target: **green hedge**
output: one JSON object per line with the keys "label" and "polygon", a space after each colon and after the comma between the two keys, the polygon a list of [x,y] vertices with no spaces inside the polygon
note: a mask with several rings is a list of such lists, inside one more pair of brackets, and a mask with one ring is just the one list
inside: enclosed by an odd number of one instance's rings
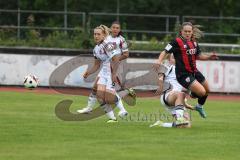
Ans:
{"label": "green hedge", "polygon": [[[76,28],[76,30],[71,32],[57,31],[51,32],[46,35],[41,35],[40,31],[32,29],[21,33],[21,39],[17,39],[16,36],[17,35],[16,30],[12,29],[0,29],[0,46],[21,46],[38,47],[61,48],[85,49],[91,49],[94,47],[94,43],[92,34],[87,33],[81,28]],[[171,41],[174,37],[170,35],[164,36],[160,42],[156,37],[149,38],[151,39],[147,38],[143,34],[141,40],[150,42],[148,43],[137,43],[136,39],[137,38],[133,36],[131,41],[129,41],[129,46],[130,50],[141,50],[158,51],[162,51],[168,42]],[[232,54],[240,54],[240,49],[233,49],[235,50],[220,48],[215,48],[211,49],[202,47],[200,48],[205,52],[215,51],[219,53]],[[239,40],[238,39],[240,45],[240,38]]]}
{"label": "green hedge", "polygon": [[21,33],[21,39],[17,39],[16,36],[16,31],[12,30],[0,30],[0,45],[5,46],[20,46],[41,47],[62,48],[77,48],[86,49],[91,48],[95,45],[94,44],[92,37],[87,33],[82,31],[84,30],[80,28],[78,28],[70,33],[69,33],[62,31],[56,31],[52,32],[45,36],[41,35],[40,31],[32,29]]}

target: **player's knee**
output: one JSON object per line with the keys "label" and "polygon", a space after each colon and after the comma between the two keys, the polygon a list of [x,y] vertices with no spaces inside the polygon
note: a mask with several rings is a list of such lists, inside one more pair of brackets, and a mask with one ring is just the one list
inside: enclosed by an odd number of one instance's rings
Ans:
{"label": "player's knee", "polygon": [[97,99],[100,105],[106,104],[105,100],[98,97]]}
{"label": "player's knee", "polygon": [[198,96],[201,97],[205,96],[207,92],[206,91],[205,89],[202,89],[198,91]]}
{"label": "player's knee", "polygon": [[100,104],[101,104],[100,101],[102,102],[105,101],[105,97],[103,92],[101,91],[97,91],[96,96]]}
{"label": "player's knee", "polygon": [[92,94],[96,95],[97,91],[97,87],[94,86],[92,89]]}
{"label": "player's knee", "polygon": [[206,94],[204,95],[207,95],[210,91],[210,89],[209,88],[205,88]]}
{"label": "player's knee", "polygon": [[113,103],[110,97],[108,96],[106,96],[105,99],[104,99],[107,104],[112,104]]}
{"label": "player's knee", "polygon": [[105,98],[105,102],[108,104],[114,104],[114,101],[108,98]]}
{"label": "player's knee", "polygon": [[185,99],[185,93],[181,92],[179,92],[178,95],[179,98],[184,99]]}
{"label": "player's knee", "polygon": [[118,97],[116,96],[108,96],[106,97],[105,98],[105,102],[108,104],[116,104],[114,103],[118,102]]}

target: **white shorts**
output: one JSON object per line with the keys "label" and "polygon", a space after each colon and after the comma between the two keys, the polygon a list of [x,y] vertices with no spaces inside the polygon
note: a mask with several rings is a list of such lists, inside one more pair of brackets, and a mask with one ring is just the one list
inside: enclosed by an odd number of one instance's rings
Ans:
{"label": "white shorts", "polygon": [[161,95],[160,100],[161,103],[168,112],[172,113],[174,106],[169,106],[167,103],[167,98],[172,91],[165,93]]}
{"label": "white shorts", "polygon": [[[176,91],[177,90],[172,90],[168,92],[161,95],[160,99],[161,103],[164,107],[169,113],[174,114],[175,112],[174,107],[175,109],[175,106],[171,106],[167,104],[167,99],[169,95]],[[185,111],[185,106],[184,109]]]}
{"label": "white shorts", "polygon": [[103,69],[101,69],[97,76],[98,77],[102,77],[111,76],[111,70],[110,72]]}
{"label": "white shorts", "polygon": [[113,84],[111,76],[102,76],[100,77],[99,78],[97,84],[105,85],[107,90],[115,91],[115,88]]}

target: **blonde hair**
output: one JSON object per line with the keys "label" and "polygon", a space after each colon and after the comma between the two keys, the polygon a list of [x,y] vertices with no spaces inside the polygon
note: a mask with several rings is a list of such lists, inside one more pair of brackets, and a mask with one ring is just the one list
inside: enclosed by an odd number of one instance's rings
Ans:
{"label": "blonde hair", "polygon": [[163,60],[169,60],[171,56],[171,54],[167,54],[165,55]]}
{"label": "blonde hair", "polygon": [[203,31],[202,32],[199,28],[203,27],[199,25],[194,25],[190,22],[183,22],[181,26],[179,27],[180,29],[179,28],[179,33],[181,36],[181,31],[185,25],[186,27],[187,25],[192,26],[193,31],[192,40],[200,39],[200,38],[204,36]]}
{"label": "blonde hair", "polygon": [[98,29],[102,30],[102,31],[106,38],[109,34],[110,36],[111,29],[106,26],[101,24],[101,25],[98,26],[94,29]]}
{"label": "blonde hair", "polygon": [[170,62],[172,58],[175,60],[173,53],[169,54],[166,54],[163,59],[163,63],[166,65],[170,65],[172,63]]}

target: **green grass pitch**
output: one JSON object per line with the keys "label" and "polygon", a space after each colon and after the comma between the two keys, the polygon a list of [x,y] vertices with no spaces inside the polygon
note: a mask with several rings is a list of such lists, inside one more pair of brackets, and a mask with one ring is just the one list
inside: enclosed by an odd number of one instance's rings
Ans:
{"label": "green grass pitch", "polygon": [[[208,100],[205,106],[208,115],[207,119],[201,119],[197,113],[192,113],[193,120],[191,129],[157,128],[149,128],[149,125],[154,122],[147,116],[153,113],[162,112],[163,109],[157,99],[138,99],[136,107],[126,107],[132,117],[125,119],[120,119],[119,123],[111,124],[106,123],[107,118],[104,116],[90,121],[82,122],[71,122],[63,121],[57,118],[54,111],[56,103],[64,99],[72,99],[74,102],[71,109],[74,113],[78,107],[84,107],[88,98],[81,96],[41,94],[37,93],[0,92],[0,160],[38,160],[42,159],[47,160],[83,160],[87,159],[92,160],[145,160],[149,159],[168,160],[176,159],[181,160],[233,160],[240,159],[240,106],[239,102],[212,101]],[[136,116],[140,113],[141,117]]]}

